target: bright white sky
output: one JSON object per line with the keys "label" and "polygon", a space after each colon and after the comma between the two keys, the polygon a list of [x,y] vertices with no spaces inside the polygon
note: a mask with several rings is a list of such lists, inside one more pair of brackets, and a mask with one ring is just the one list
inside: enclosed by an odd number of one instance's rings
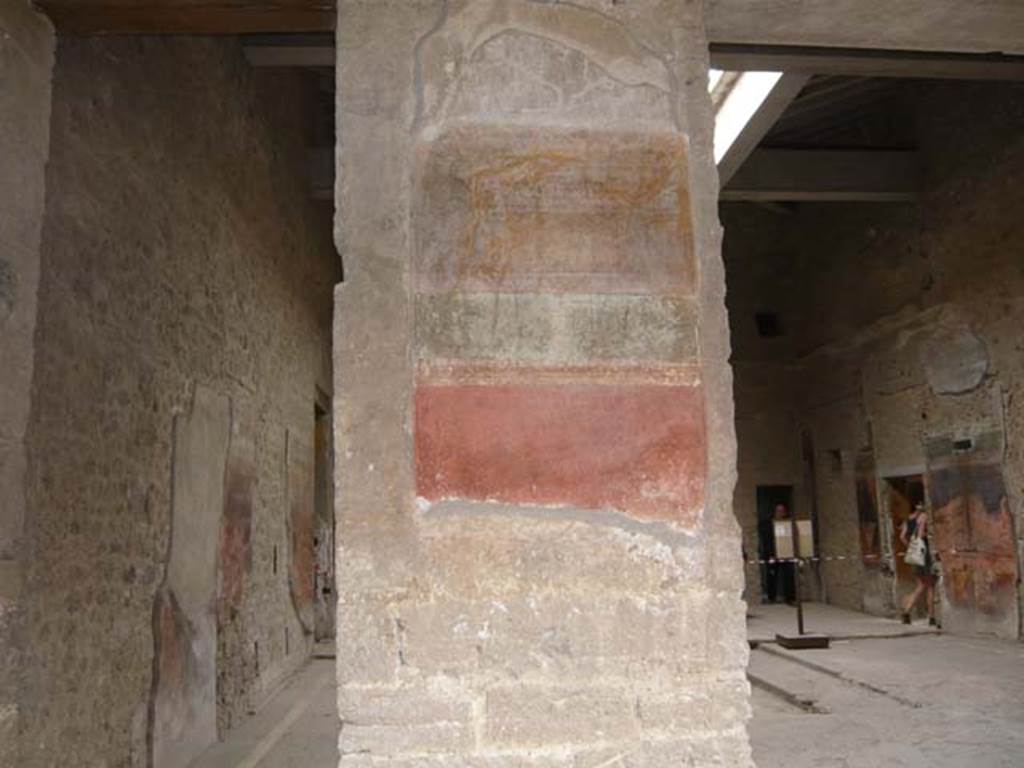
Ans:
{"label": "bright white sky", "polygon": [[[782,76],[782,72],[743,72],[717,111],[715,119],[714,152],[716,163],[720,162],[750,120],[758,110]],[[721,73],[711,69],[709,80],[712,84],[721,77]]]}

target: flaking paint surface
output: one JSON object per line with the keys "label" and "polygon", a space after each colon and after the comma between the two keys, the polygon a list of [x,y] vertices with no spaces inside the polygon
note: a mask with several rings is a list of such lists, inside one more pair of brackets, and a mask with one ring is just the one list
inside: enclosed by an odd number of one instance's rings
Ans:
{"label": "flaking paint surface", "polygon": [[468,125],[452,129],[418,149],[419,187],[416,265],[419,292],[476,291],[692,294],[695,276],[684,139],[678,134],[629,134],[610,132]]}
{"label": "flaking paint surface", "polygon": [[1015,610],[1017,569],[1012,518],[1000,468],[997,464],[955,465],[929,470],[929,491],[934,507],[934,544],[942,566],[946,597],[955,610],[980,613],[1000,619]]}
{"label": "flaking paint surface", "polygon": [[566,384],[439,385],[421,382],[415,393],[415,437],[417,493],[428,500],[453,498],[521,504],[566,505],[595,509],[613,508],[635,517],[696,525],[703,500],[705,465],[705,439],[701,387],[630,384],[596,385],[575,381]]}
{"label": "flaking paint surface", "polygon": [[256,470],[250,456],[228,456],[225,479],[225,502],[219,558],[220,575],[219,584],[219,607],[222,612],[237,609],[242,599],[246,583],[252,568],[252,529],[253,495],[256,478]]}

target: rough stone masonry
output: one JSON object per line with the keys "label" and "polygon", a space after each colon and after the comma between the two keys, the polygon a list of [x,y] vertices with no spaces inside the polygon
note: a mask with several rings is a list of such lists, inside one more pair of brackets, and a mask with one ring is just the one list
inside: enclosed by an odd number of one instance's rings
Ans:
{"label": "rough stone masonry", "polygon": [[0,357],[4,370],[0,412],[0,766],[13,764],[23,652],[18,636],[24,620],[23,579],[25,565],[23,535],[26,516],[26,433],[30,411],[42,223],[44,207],[45,167],[49,151],[49,123],[51,107],[50,71],[53,65],[55,41],[52,26],[25,3],[15,2],[0,6],[0,157],[4,157],[0,185],[0,336]]}
{"label": "rough stone masonry", "polygon": [[[238,39],[178,36],[81,38],[58,35],[55,57],[43,26],[35,48],[13,46],[13,59],[36,50],[9,78],[13,135],[33,137],[7,154],[23,157],[25,206],[10,207],[20,239],[13,241],[18,286],[15,313],[0,330],[0,358],[15,406],[24,400],[23,486],[0,483],[0,572],[14,575],[0,596],[0,765],[27,768],[58,765],[179,768],[263,702],[285,677],[304,663],[312,650],[312,550],[314,408],[318,390],[329,387],[331,290],[338,277],[328,213],[317,208],[303,180],[312,92],[295,73],[261,74],[248,68]],[[15,655],[4,646],[7,617],[13,630]]]}
{"label": "rough stone masonry", "polygon": [[339,604],[339,696],[342,766],[750,766],[740,541],[731,506],[735,459],[728,346],[702,8],[698,2],[580,0],[574,3],[521,0],[340,0],[338,24],[339,178],[336,240],[348,270],[336,294],[335,362]]}

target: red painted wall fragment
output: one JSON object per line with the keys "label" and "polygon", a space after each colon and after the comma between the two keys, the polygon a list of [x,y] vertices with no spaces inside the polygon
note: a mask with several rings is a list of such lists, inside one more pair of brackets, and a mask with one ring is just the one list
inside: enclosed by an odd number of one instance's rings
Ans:
{"label": "red painted wall fragment", "polygon": [[943,572],[946,597],[955,608],[1001,618],[1016,610],[1017,563],[1013,521],[1000,463],[978,464],[952,462],[949,466],[929,468],[929,493],[933,506],[933,546],[939,557]]}
{"label": "red painted wall fragment", "polygon": [[430,500],[452,498],[520,504],[563,505],[594,509],[613,508],[641,519],[669,520],[688,525],[696,525],[703,502],[706,464],[703,395],[699,386],[637,384],[594,384],[578,381],[556,384],[461,385],[420,383],[415,394],[415,446],[418,495]]}
{"label": "red painted wall fragment", "polygon": [[232,608],[238,608],[241,604],[245,589],[252,567],[252,551],[251,536],[254,488],[256,480],[256,468],[248,457],[233,456],[228,458],[225,483],[225,506],[223,515],[219,561],[220,565],[219,609],[226,616]]}

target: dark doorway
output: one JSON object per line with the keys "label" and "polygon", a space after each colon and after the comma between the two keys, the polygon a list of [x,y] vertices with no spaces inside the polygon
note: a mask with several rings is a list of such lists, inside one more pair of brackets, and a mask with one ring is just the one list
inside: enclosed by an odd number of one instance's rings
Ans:
{"label": "dark doorway", "polygon": [[314,503],[316,519],[315,527],[314,550],[316,554],[315,585],[315,637],[317,641],[333,638],[335,631],[335,576],[334,572],[335,528],[332,493],[332,480],[331,421],[329,400],[321,394],[315,406],[315,458]]}
{"label": "dark doorway", "polygon": [[900,533],[905,522],[916,504],[924,502],[925,498],[923,476],[918,474],[885,478],[888,494],[888,506],[891,523],[891,544],[894,557],[895,582],[894,589],[896,605],[900,604],[904,597],[915,588],[916,582],[912,567],[905,563],[904,556],[906,548],[901,540]]}
{"label": "dark doorway", "polygon": [[765,562],[775,557],[773,523],[775,508],[781,504],[793,515],[792,501],[793,491],[792,486],[786,485],[757,485],[758,557],[760,561],[761,591],[762,602],[774,602],[778,600],[792,599],[794,591],[792,564],[776,564]]}

